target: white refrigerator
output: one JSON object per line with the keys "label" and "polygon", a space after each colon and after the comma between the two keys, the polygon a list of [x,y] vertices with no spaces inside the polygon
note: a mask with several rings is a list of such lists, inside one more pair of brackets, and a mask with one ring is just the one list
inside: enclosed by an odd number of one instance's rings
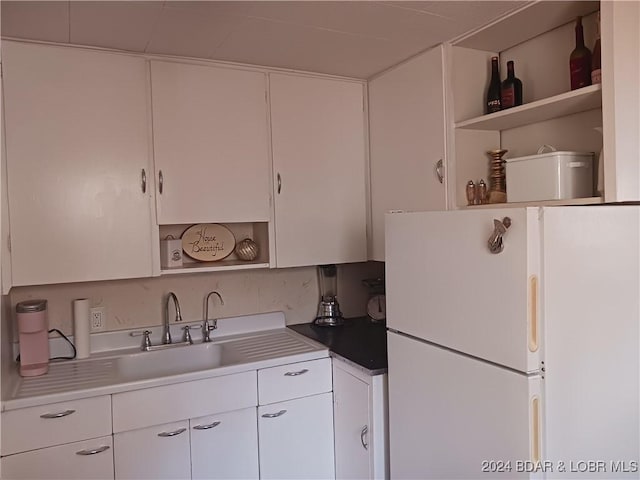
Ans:
{"label": "white refrigerator", "polygon": [[[386,217],[386,277],[389,377],[390,466],[392,479],[463,478],[639,478],[640,449],[640,329],[640,206],[573,206],[460,210],[445,212],[390,213]],[[502,234],[495,228],[511,223]]]}

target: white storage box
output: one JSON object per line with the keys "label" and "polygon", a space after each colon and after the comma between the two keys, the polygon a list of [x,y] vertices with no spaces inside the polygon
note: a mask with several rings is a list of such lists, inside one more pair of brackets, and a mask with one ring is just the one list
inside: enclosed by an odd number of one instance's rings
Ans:
{"label": "white storage box", "polygon": [[593,166],[594,154],[590,152],[553,151],[529,156],[510,159],[505,159],[506,168],[507,202],[519,202],[553,200],[592,197],[594,193],[593,176]]}

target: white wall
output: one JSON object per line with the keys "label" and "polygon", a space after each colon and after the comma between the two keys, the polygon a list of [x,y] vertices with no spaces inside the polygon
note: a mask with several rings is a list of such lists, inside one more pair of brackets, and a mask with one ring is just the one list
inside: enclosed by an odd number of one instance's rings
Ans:
{"label": "white wall", "polygon": [[[179,300],[184,321],[197,321],[203,318],[204,298],[209,291],[217,290],[222,296],[226,305],[220,306],[216,299],[212,299],[209,309],[211,319],[282,310],[285,314],[287,324],[306,323],[312,321],[315,317],[319,296],[317,272],[315,266],[302,268],[251,270],[164,276],[155,278],[51,285],[28,287],[15,287],[10,291],[9,298],[12,312],[8,320],[15,322],[15,304],[26,299],[43,298],[48,300],[49,328],[58,328],[68,334],[72,334],[72,300],[79,298],[89,298],[92,306],[105,306],[107,310],[107,327],[109,331],[158,325],[162,323],[164,312],[164,298],[169,291],[175,292]],[[382,275],[383,264],[371,263],[340,265],[338,271],[338,298],[344,315],[348,317],[365,315],[368,290],[361,284],[362,279]],[[173,317],[173,306],[169,313]]]}

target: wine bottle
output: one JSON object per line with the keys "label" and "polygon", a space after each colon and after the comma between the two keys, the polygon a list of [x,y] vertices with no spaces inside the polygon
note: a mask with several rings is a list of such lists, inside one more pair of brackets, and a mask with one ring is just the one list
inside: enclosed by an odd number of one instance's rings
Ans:
{"label": "wine bottle", "polygon": [[498,57],[491,57],[492,73],[486,99],[486,113],[493,113],[501,110],[501,85],[499,71]]}
{"label": "wine bottle", "polygon": [[501,105],[502,109],[510,108],[515,106],[522,105],[522,81],[515,77],[514,68],[514,61],[507,61],[507,78],[502,82],[501,91]]}
{"label": "wine bottle", "polygon": [[576,48],[570,53],[570,67],[571,91],[591,84],[591,53],[589,49],[585,47],[582,21],[581,17],[577,17],[576,21],[575,34]]}
{"label": "wine bottle", "polygon": [[601,57],[600,34],[600,12],[598,12],[597,17],[597,32],[596,39],[593,51],[592,59],[591,72],[591,83],[596,84],[601,83]]}

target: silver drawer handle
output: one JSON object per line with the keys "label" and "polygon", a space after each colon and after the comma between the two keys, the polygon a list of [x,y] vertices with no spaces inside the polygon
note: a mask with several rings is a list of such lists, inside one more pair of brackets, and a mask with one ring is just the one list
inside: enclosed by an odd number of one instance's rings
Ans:
{"label": "silver drawer handle", "polygon": [[76,453],[77,455],[86,456],[93,455],[104,452],[105,451],[109,449],[110,447],[106,445],[104,445],[94,449],[89,449],[78,451]]}
{"label": "silver drawer handle", "polygon": [[275,418],[283,415],[288,411],[286,410],[280,410],[279,412],[275,413],[271,413],[263,414],[262,417],[265,418]]}
{"label": "silver drawer handle", "polygon": [[368,450],[368,444],[365,439],[366,436],[368,432],[368,426],[366,425],[362,428],[360,436],[361,442],[362,445],[365,450]]}
{"label": "silver drawer handle", "polygon": [[162,432],[157,434],[157,436],[162,437],[171,437],[184,433],[186,430],[186,428],[181,428],[174,431],[168,432]]}
{"label": "silver drawer handle", "polygon": [[287,372],[283,375],[286,376],[290,376],[290,377],[302,375],[308,372],[310,370],[306,369],[302,369],[302,370],[294,372]]}
{"label": "silver drawer handle", "polygon": [[222,423],[219,421],[214,421],[213,423],[205,425],[197,425],[193,427],[193,429],[198,430],[207,430],[216,427]]}
{"label": "silver drawer handle", "polygon": [[64,417],[72,414],[76,412],[73,409],[69,409],[62,412],[54,413],[48,413],[40,415],[40,418],[47,419],[51,419]]}

